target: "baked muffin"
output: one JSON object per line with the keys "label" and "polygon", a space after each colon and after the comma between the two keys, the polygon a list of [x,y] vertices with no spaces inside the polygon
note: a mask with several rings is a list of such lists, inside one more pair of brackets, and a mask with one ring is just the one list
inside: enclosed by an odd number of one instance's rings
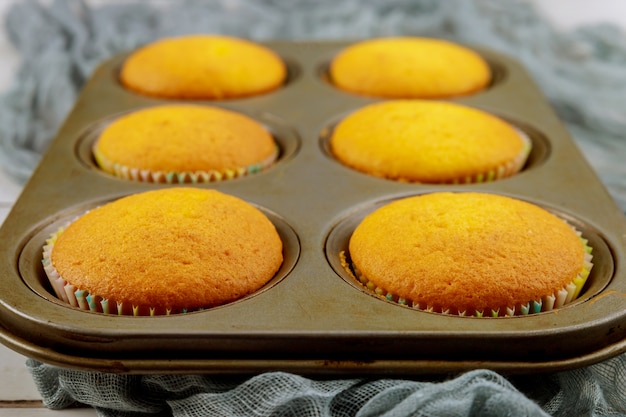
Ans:
{"label": "baked muffin", "polygon": [[241,199],[217,191],[184,187],[175,187],[130,195],[89,211],[52,236],[44,247],[43,264],[55,292],[59,298],[78,308],[110,314],[133,315],[154,315],[171,314],[209,308],[237,300],[260,289],[276,274],[283,260],[281,239],[272,223],[261,211]]}
{"label": "baked muffin", "polygon": [[484,111],[454,103],[422,100],[391,100],[372,104],[357,110],[340,121],[333,131],[329,140],[330,151],[334,157],[347,166],[370,175],[399,181],[422,183],[469,183],[490,181],[507,177],[519,172],[527,160],[531,147],[531,141],[520,131],[501,119]]}
{"label": "baked muffin", "polygon": [[568,303],[579,295],[591,268],[591,252],[586,242],[569,224],[540,207],[530,203],[508,197],[484,193],[461,193],[435,192],[428,194],[400,199],[386,205],[369,214],[355,229],[349,241],[350,268],[365,286],[381,296],[421,310],[458,315],[479,316],[508,316],[548,311]]}
{"label": "baked muffin", "polygon": [[219,35],[189,35],[158,40],[131,52],[121,67],[120,78],[121,84],[128,89],[141,94],[163,98],[180,99],[229,99],[246,97],[266,93],[277,89],[285,82],[287,74],[286,66],[280,57],[269,48],[248,40]]}
{"label": "baked muffin", "polygon": [[202,183],[234,178],[259,172],[273,164],[278,155],[278,148],[272,136],[260,123],[245,115],[216,107],[196,105],[174,104],[152,107],[135,111],[118,118],[103,130],[93,146],[93,153],[97,164],[102,170],[118,177],[140,181],[167,183]]}
{"label": "baked muffin", "polygon": [[466,95],[478,92],[484,89],[490,84],[492,77],[489,65],[480,55],[470,49],[444,40],[415,37],[389,37],[365,40],[347,47],[334,57],[329,68],[331,81],[341,90],[362,95],[386,98],[443,98]]}

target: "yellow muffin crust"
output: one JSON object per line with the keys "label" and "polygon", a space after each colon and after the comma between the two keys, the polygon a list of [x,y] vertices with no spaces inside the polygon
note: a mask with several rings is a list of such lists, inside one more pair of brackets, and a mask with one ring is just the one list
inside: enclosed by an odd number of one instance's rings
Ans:
{"label": "yellow muffin crust", "polygon": [[127,305],[155,308],[161,315],[167,310],[177,311],[210,307],[234,301],[259,289],[273,277],[283,262],[282,242],[274,226],[262,212],[243,200],[217,191],[183,187],[176,187],[130,195],[90,211],[71,223],[57,238],[51,253],[51,263],[61,277],[70,284],[95,296]]}
{"label": "yellow muffin crust", "polygon": [[286,79],[287,69],[281,58],[269,48],[244,39],[220,35],[188,35],[161,39],[133,51],[124,62],[120,74],[120,81],[126,88],[142,94],[165,98],[184,99],[222,99],[246,97],[273,91],[282,85]]}
{"label": "yellow muffin crust", "polygon": [[530,203],[507,197],[483,193],[458,193],[437,192],[398,200],[382,207],[369,215],[358,225],[350,239],[349,252],[353,265],[367,280],[391,293],[419,305],[422,309],[431,308],[436,312],[448,311],[452,314],[463,313],[473,315],[475,311],[506,310],[554,294],[573,281],[584,267],[585,257],[584,245],[572,227],[544,209]]}
{"label": "yellow muffin crust", "polygon": [[221,171],[259,165],[259,170],[273,161],[277,155],[277,146],[271,134],[256,120],[239,113],[211,106],[173,104],[147,108],[132,112],[117,119],[104,129],[94,145],[95,158],[101,168],[112,174],[117,174],[116,165],[143,170],[170,172]]}
{"label": "yellow muffin crust", "polygon": [[354,44],[341,51],[331,62],[329,70],[332,82],[342,90],[359,94],[388,98],[440,98],[465,95],[481,91],[489,85],[492,77],[490,67],[482,57],[471,49],[444,40],[414,37],[390,37],[365,40]]}
{"label": "yellow muffin crust", "polygon": [[402,181],[428,183],[472,182],[483,181],[510,176],[521,170],[530,150],[530,141],[524,138],[513,126],[499,118],[483,111],[454,103],[422,100],[392,100],[372,104],[357,110],[340,121],[335,128],[329,141],[331,153],[344,164],[356,170],[375,176]]}

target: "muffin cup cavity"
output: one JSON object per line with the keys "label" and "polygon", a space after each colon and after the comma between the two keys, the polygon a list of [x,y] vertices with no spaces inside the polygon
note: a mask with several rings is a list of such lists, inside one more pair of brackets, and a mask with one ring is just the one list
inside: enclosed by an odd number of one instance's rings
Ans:
{"label": "muffin cup cavity", "polygon": [[565,222],[576,232],[585,250],[583,267],[576,278],[559,290],[536,300],[530,300],[526,303],[513,306],[494,306],[492,310],[476,311],[458,311],[452,306],[436,306],[405,299],[373,283],[358,270],[352,263],[348,246],[353,231],[368,214],[396,199],[378,201],[371,205],[361,207],[337,222],[327,236],[325,247],[327,261],[337,275],[357,290],[382,301],[392,306],[412,309],[418,313],[422,312],[448,315],[453,317],[498,318],[524,317],[541,313],[548,313],[557,309],[573,307],[589,300],[603,290],[611,281],[614,269],[613,258],[610,248],[596,229],[563,212],[544,207]]}
{"label": "muffin cup cavity", "polygon": [[245,114],[260,123],[271,133],[276,145],[275,152],[262,161],[245,167],[234,167],[222,170],[192,171],[156,171],[127,166],[114,163],[95,150],[95,144],[100,134],[107,126],[118,118],[130,113],[124,112],[99,121],[84,130],[78,139],[75,150],[78,160],[86,166],[111,178],[135,182],[165,184],[205,184],[251,177],[271,170],[277,165],[295,156],[301,146],[300,139],[296,131],[278,117],[268,113]]}
{"label": "muffin cup cavity", "polygon": [[68,209],[66,214],[51,220],[35,230],[29,239],[25,243],[19,255],[19,269],[22,279],[29,288],[43,298],[51,302],[88,312],[117,316],[151,316],[172,315],[206,311],[226,307],[235,303],[243,302],[268,290],[287,277],[295,266],[300,255],[300,248],[299,239],[293,228],[281,217],[277,214],[257,206],[269,219],[275,227],[283,244],[283,262],[276,274],[263,286],[254,292],[238,299],[224,304],[204,308],[172,310],[159,309],[151,306],[138,306],[106,299],[98,295],[72,285],[62,278],[51,263],[50,258],[56,239],[70,223],[88,211],[107,202],[103,202],[72,210]]}
{"label": "muffin cup cavity", "polygon": [[376,176],[353,168],[343,163],[332,153],[330,142],[335,128],[346,115],[345,114],[329,122],[321,131],[319,135],[319,140],[321,151],[326,157],[349,170],[368,177],[379,178],[400,183],[405,183],[417,185],[441,185],[476,184],[503,180],[520,175],[527,171],[540,166],[548,160],[551,152],[549,141],[540,131],[527,124],[501,117],[512,125],[524,143],[522,150],[516,158],[496,168],[465,177],[461,177],[450,181],[430,182],[426,183],[422,182]]}

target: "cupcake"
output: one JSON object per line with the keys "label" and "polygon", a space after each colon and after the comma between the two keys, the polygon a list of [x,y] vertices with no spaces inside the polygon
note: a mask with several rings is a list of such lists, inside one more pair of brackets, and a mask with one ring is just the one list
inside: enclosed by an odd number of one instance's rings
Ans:
{"label": "cupcake", "polygon": [[339,52],[330,63],[329,72],[331,82],[340,89],[349,92],[369,96],[400,99],[405,98],[443,98],[467,95],[481,91],[489,85],[492,77],[490,67],[482,57],[471,49],[443,40],[414,37],[390,37],[365,40],[352,45]]}
{"label": "cupcake", "polygon": [[118,118],[103,130],[93,145],[93,155],[98,166],[104,171],[118,177],[140,181],[163,183],[202,183],[235,178],[259,172],[273,164],[278,155],[278,148],[271,134],[258,122],[245,115],[216,107],[196,105],[174,104],[152,107],[135,111]]}
{"label": "cupcake", "polygon": [[272,279],[283,263],[282,242],[274,226],[262,212],[243,200],[217,191],[183,187],[175,187],[130,195],[89,211],[53,235],[46,243],[43,250],[44,269],[58,298],[77,308],[108,314],[129,315],[164,315],[204,309],[232,302],[257,291]]}
{"label": "cupcake", "polygon": [[511,176],[519,172],[524,165],[531,149],[531,143],[525,134],[500,118],[480,110],[454,103],[422,100],[392,100],[369,105],[357,110],[339,122],[329,138],[329,149],[333,156],[348,167],[370,175],[399,181],[422,183],[470,183],[490,181]]}
{"label": "cupcake", "polygon": [[344,265],[370,291],[392,301],[421,310],[464,316],[514,316],[549,311],[567,304],[578,296],[591,270],[591,251],[586,242],[572,226],[544,209],[527,202],[494,194],[434,192],[429,194],[400,199],[386,205],[369,214],[355,229],[349,241],[349,255],[344,257]]}
{"label": "cupcake", "polygon": [[286,66],[280,57],[270,49],[261,45],[247,40],[222,35],[189,35],[158,40],[132,52],[123,63],[119,76],[122,85],[128,89],[141,94],[163,98],[180,99],[229,99],[246,97],[266,93],[277,89],[285,82],[287,73]]}

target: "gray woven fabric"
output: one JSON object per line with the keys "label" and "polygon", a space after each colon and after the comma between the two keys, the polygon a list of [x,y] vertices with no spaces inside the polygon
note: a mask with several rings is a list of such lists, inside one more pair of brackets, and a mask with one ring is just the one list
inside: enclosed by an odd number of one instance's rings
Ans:
{"label": "gray woven fabric", "polygon": [[[125,3],[91,8],[79,1],[57,0],[46,6],[33,2],[18,2],[9,12],[4,26],[24,61],[11,91],[0,97],[0,166],[21,180],[28,178],[50,140],[69,111],[80,88],[101,60],[159,37],[190,33],[225,33],[259,40],[282,39],[341,39],[403,34],[439,37],[487,46],[518,58],[528,68],[622,208],[626,210],[626,80],[626,35],[613,26],[595,26],[560,34],[531,7],[515,0],[343,0],[222,0]],[[322,381],[279,372],[239,378],[180,375],[155,375],[135,376],[85,372],[54,367],[30,360],[26,363],[48,408],[60,409],[80,405],[94,406],[100,416],[396,416],[626,416],[626,355],[590,367],[557,374],[506,378],[488,370],[478,370],[438,381],[341,379]]]}
{"label": "gray woven fabric", "polygon": [[503,376],[488,370],[478,370],[439,380],[377,379],[346,379],[316,380],[292,374],[277,372],[264,373],[253,377],[218,377],[195,375],[124,375],[68,370],[29,360],[27,365],[47,407],[57,409],[85,405],[93,406],[101,417],[142,416],[228,416],[361,417],[457,417],[535,416],[576,417],[626,416],[626,354],[601,363],[576,370],[545,375]]}

